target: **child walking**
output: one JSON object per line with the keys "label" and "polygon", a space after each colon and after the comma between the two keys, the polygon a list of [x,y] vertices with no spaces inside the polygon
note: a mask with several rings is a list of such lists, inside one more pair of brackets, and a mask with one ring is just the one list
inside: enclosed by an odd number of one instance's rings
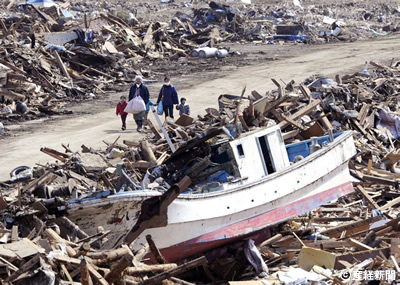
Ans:
{"label": "child walking", "polygon": [[127,105],[126,98],[125,96],[121,96],[120,98],[120,102],[117,104],[116,109],[116,113],[117,117],[119,114],[121,117],[122,124],[122,128],[120,129],[125,130],[126,128],[126,120],[128,113],[124,112],[124,110]]}
{"label": "child walking", "polygon": [[181,97],[180,104],[176,106],[176,109],[179,110],[179,115],[186,114],[186,115],[190,115],[190,107],[187,103],[186,105],[186,98]]}

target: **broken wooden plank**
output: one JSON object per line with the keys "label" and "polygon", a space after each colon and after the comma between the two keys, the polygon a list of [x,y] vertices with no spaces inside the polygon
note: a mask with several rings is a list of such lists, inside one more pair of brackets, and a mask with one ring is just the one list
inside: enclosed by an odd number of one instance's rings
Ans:
{"label": "broken wooden plank", "polygon": [[357,185],[356,188],[356,189],[367,201],[373,208],[374,209],[379,209],[379,206],[371,197],[364,189],[361,185]]}
{"label": "broken wooden plank", "polygon": [[28,271],[40,261],[40,256],[41,255],[37,254],[25,263],[16,271],[11,275],[4,280],[6,282],[11,282],[15,280],[17,278],[24,273]]}
{"label": "broken wooden plank", "polygon": [[[309,113],[310,112],[317,106],[321,103],[321,100],[317,99],[319,100],[315,100],[309,103],[306,107],[302,108],[295,113],[288,117],[288,120],[290,120],[294,121],[300,117]],[[282,129],[288,126],[290,124],[287,121],[279,123],[280,128]]]}
{"label": "broken wooden plank", "polygon": [[161,253],[155,244],[154,240],[152,238],[150,234],[146,235],[146,239],[149,245],[150,249],[154,256],[156,260],[159,264],[165,264],[167,263],[165,259],[162,255]]}
{"label": "broken wooden plank", "polygon": [[66,162],[66,159],[70,157],[69,155],[46,147],[43,147],[39,150],[53,157],[62,162]]}
{"label": "broken wooden plank", "polygon": [[56,50],[53,51],[53,55],[54,55],[56,59],[60,70],[65,77],[67,77],[67,79],[71,79],[69,74],[60,56]]}
{"label": "broken wooden plank", "polygon": [[379,220],[383,218],[382,217],[376,216],[377,217],[373,217],[363,220],[356,221],[352,222],[344,223],[340,225],[333,227],[327,229],[320,232],[323,236],[324,235],[332,237],[338,237],[344,231],[345,231],[349,234],[362,231],[363,230],[369,229],[370,224]]}
{"label": "broken wooden plank", "polygon": [[159,273],[167,271],[173,269],[177,267],[177,264],[173,263],[167,263],[165,264],[160,264],[148,265],[142,264],[138,267],[128,267],[125,272],[126,274],[131,275],[137,275],[151,273]]}
{"label": "broken wooden plank", "polygon": [[348,241],[349,244],[361,250],[373,250],[373,248],[358,241],[352,238],[351,237]]}
{"label": "broken wooden plank", "polygon": [[166,272],[164,272],[149,278],[139,283],[139,285],[147,285],[160,284],[162,280],[168,279],[169,278],[180,274],[207,263],[207,260],[205,256],[201,257],[183,264]]}

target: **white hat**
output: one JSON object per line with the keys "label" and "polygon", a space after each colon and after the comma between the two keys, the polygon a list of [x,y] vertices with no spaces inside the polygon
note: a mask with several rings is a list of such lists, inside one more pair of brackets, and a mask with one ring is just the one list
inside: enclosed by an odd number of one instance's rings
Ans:
{"label": "white hat", "polygon": [[138,79],[142,80],[142,77],[138,75],[135,77],[135,81]]}

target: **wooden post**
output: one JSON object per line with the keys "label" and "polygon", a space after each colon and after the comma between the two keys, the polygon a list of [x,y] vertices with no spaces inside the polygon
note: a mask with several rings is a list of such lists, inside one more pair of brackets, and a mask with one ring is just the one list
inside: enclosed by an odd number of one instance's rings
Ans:
{"label": "wooden post", "polygon": [[82,285],[92,285],[93,283],[90,276],[88,269],[88,263],[86,259],[84,258],[83,258],[80,265],[80,270],[81,276],[80,281]]}
{"label": "wooden post", "polygon": [[55,51],[54,49],[53,54],[55,57],[57,61],[59,67],[64,76],[68,78],[69,79],[71,79],[66,67],[65,66],[61,58],[60,57],[60,56],[56,50]]}
{"label": "wooden post", "polygon": [[71,247],[71,245],[75,246],[77,245],[73,243],[66,240],[62,238],[53,230],[49,228],[45,230],[45,233],[48,238],[50,242],[57,243],[63,243],[67,245],[66,247],[68,255],[71,256],[76,256],[77,252]]}
{"label": "wooden post", "polygon": [[105,277],[106,281],[108,281],[110,284],[119,281],[121,278],[121,274],[128,266],[132,264],[133,256],[134,255],[124,255],[118,262],[115,266]]}
{"label": "wooden post", "polygon": [[155,136],[155,139],[158,140],[162,138],[160,134],[154,126],[152,122],[148,119],[147,122],[147,124]]}
{"label": "wooden post", "polygon": [[144,264],[137,267],[128,267],[125,272],[129,275],[136,275],[152,273],[161,273],[172,269],[177,267],[177,264],[173,263],[168,263],[166,264],[162,264],[146,265]]}
{"label": "wooden post", "polygon": [[282,237],[282,235],[281,234],[277,234],[272,237],[266,240],[259,245],[260,248],[274,243],[275,242],[281,239]]}
{"label": "wooden post", "polygon": [[157,164],[157,160],[155,156],[153,151],[152,150],[148,141],[146,140],[142,140],[141,143],[141,149],[143,156],[146,161],[150,162],[152,166],[155,166]]}
{"label": "wooden post", "polygon": [[76,237],[80,239],[87,238],[88,236],[85,232],[80,229],[79,226],[74,223],[69,219],[66,217],[59,217],[58,219],[57,217],[56,223],[59,223],[59,226],[63,226],[64,227],[72,233],[76,234]]}
{"label": "wooden post", "polygon": [[155,106],[150,106],[153,113],[156,119],[156,120],[160,127],[163,133],[166,140],[167,140],[168,144],[170,147],[172,152],[175,152],[176,150],[173,144],[172,143],[171,139],[169,137],[167,132],[163,126],[159,117],[154,107]]}
{"label": "wooden post", "polygon": [[175,268],[152,277],[145,280],[139,283],[139,285],[152,285],[159,284],[164,280],[175,276],[207,263],[207,260],[205,256],[198,258],[189,262],[183,264]]}
{"label": "wooden post", "polygon": [[161,253],[155,244],[155,243],[152,238],[151,235],[146,235],[146,239],[150,247],[151,252],[152,252],[156,259],[158,263],[162,264],[166,264],[167,263],[165,259],[162,255]]}
{"label": "wooden post", "polygon": [[87,267],[89,272],[91,276],[95,282],[96,284],[105,285],[109,285],[109,283],[102,277],[103,276],[89,264],[87,264]]}

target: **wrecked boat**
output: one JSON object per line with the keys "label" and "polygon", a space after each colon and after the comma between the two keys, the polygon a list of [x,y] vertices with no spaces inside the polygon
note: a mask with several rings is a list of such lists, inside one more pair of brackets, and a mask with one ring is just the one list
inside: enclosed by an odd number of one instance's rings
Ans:
{"label": "wrecked boat", "polygon": [[[146,235],[150,234],[166,259],[171,262],[209,250],[232,241],[259,234],[269,227],[282,222],[297,215],[303,214],[353,191],[352,180],[348,167],[348,161],[356,152],[351,131],[346,131],[286,145],[279,127],[274,126],[268,128],[246,133],[235,139],[227,132],[220,128],[212,128],[198,138],[188,141],[175,152],[161,165],[151,169],[142,184],[143,190],[121,192],[105,197],[97,197],[75,201],[69,204],[67,212],[69,218],[88,234],[95,234],[99,225],[110,231],[105,248],[112,248],[124,241],[130,243],[134,240],[133,249],[140,249],[146,242]],[[170,186],[170,190],[160,187],[163,183]]]}

